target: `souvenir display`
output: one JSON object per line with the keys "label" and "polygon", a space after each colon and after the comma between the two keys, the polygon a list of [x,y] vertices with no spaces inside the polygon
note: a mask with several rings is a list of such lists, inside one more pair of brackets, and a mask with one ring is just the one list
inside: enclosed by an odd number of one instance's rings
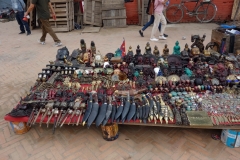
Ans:
{"label": "souvenir display", "polygon": [[20,100],[19,104],[6,116],[19,118],[22,117],[27,117],[27,125],[32,126],[39,122],[40,126],[44,124],[48,127],[50,123],[53,124],[53,130],[66,124],[79,125],[90,127],[94,124],[103,128],[103,134],[106,139],[118,136],[117,129],[114,123],[147,124],[177,125],[192,126],[240,125],[240,91],[239,50],[233,54],[221,54],[216,51],[211,49],[211,43],[204,47],[203,42],[206,36],[201,37],[197,35],[192,35],[192,44],[190,49],[186,43],[182,52],[178,40],[173,48],[173,54],[169,54],[167,43],[161,53],[156,45],[152,50],[149,42],[147,43],[142,54],[141,46],[137,46],[136,54],[130,45],[126,55],[121,57],[118,51],[104,55],[97,49],[97,45],[92,41],[88,47],[84,39],[80,40],[80,48],[75,50],[70,54],[66,46],[57,50],[56,61],[50,61],[38,76],[35,84],[30,90],[28,94]]}

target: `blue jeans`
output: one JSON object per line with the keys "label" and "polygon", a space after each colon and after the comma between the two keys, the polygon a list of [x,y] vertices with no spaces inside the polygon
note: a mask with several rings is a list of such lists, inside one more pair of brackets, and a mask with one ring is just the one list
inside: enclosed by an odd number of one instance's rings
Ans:
{"label": "blue jeans", "polygon": [[[31,33],[28,23],[29,22],[24,21],[23,19],[24,15],[24,11],[20,11],[16,13],[16,19],[18,23],[20,26],[20,28],[21,32],[25,32],[25,30],[26,28],[27,33]],[[25,25],[25,29],[24,28]]]}
{"label": "blue jeans", "polygon": [[[142,29],[143,32],[146,28],[147,28],[152,24],[154,23],[154,15],[151,15],[150,20],[150,21],[146,23]],[[160,32],[161,29],[161,24],[160,22],[158,28]]]}

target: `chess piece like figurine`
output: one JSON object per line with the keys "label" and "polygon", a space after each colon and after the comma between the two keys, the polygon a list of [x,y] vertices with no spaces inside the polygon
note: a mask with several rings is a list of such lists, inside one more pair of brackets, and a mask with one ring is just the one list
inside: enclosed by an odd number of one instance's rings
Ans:
{"label": "chess piece like figurine", "polygon": [[173,54],[178,55],[180,55],[180,48],[179,43],[180,42],[176,41],[175,46],[173,48]]}
{"label": "chess piece like figurine", "polygon": [[86,51],[86,44],[83,38],[82,40],[81,38],[80,43],[80,47],[82,51],[82,53],[85,53]]}
{"label": "chess piece like figurine", "polygon": [[163,54],[162,56],[165,60],[169,55],[169,50],[167,45],[166,43],[163,50]]}
{"label": "chess piece like figurine", "polygon": [[141,50],[139,45],[138,44],[136,51],[136,55],[141,55]]}
{"label": "chess piece like figurine", "polygon": [[147,42],[145,49],[145,54],[151,54],[151,47],[149,42]]}
{"label": "chess piece like figurine", "polygon": [[187,42],[185,45],[184,51],[187,51],[188,53],[189,55],[191,51],[189,48]]}
{"label": "chess piece like figurine", "polygon": [[160,55],[160,51],[159,51],[157,46],[155,45],[153,53],[156,57],[159,57]]}
{"label": "chess piece like figurine", "polygon": [[128,51],[127,55],[132,56],[134,55],[131,45],[128,50]]}
{"label": "chess piece like figurine", "polygon": [[96,53],[96,47],[94,42],[92,40],[91,42],[91,46],[92,56],[94,57]]}

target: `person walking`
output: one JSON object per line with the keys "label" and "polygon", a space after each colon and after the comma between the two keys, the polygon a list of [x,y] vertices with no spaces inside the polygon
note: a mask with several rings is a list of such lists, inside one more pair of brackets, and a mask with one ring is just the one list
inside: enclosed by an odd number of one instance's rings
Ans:
{"label": "person walking", "polygon": [[[155,17],[154,24],[152,30],[150,41],[158,41],[159,39],[163,40],[165,40],[168,38],[164,37],[165,28],[167,23],[166,20],[166,19],[163,13],[164,6],[167,4],[165,3],[169,0],[155,0],[154,3],[154,19]],[[157,30],[158,26],[161,21],[161,30],[159,38],[160,39],[155,38],[155,37]]]}
{"label": "person walking", "polygon": [[[148,27],[154,23],[154,15],[151,15],[150,20],[145,24],[141,30],[139,30],[139,32],[140,36],[144,37],[143,33]],[[149,0],[148,5],[146,12],[149,16],[149,9],[151,0]],[[160,22],[158,27],[159,33],[161,30],[161,24]],[[169,5],[170,1],[171,0],[168,0],[166,3],[165,9],[168,5]],[[164,34],[164,37],[168,37],[168,35],[166,34]]]}
{"label": "person walking", "polygon": [[42,36],[39,41],[40,44],[44,45],[45,43],[47,33],[49,33],[53,39],[55,43],[55,46],[62,46],[62,45],[61,41],[60,41],[55,33],[51,27],[51,25],[49,21],[50,15],[50,13],[49,8],[50,8],[52,15],[53,19],[56,20],[56,16],[52,6],[50,0],[32,0],[30,5],[28,9],[25,13],[24,16],[26,17],[36,6],[38,17],[41,23],[42,32]]}
{"label": "person walking", "polygon": [[27,31],[27,36],[31,34],[30,28],[29,27],[28,22],[27,22],[23,20],[24,16],[24,12],[25,8],[26,7],[24,2],[22,1],[24,0],[11,0],[12,5],[12,9],[14,10],[16,17],[16,19],[20,27],[20,31],[22,31],[18,34],[25,34]]}

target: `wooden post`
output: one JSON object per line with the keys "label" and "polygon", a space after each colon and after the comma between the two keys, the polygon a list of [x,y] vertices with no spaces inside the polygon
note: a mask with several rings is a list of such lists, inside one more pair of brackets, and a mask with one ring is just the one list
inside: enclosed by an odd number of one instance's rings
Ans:
{"label": "wooden post", "polygon": [[145,0],[142,0],[142,19],[141,26],[143,26],[144,19],[145,15],[144,10],[144,4]]}

